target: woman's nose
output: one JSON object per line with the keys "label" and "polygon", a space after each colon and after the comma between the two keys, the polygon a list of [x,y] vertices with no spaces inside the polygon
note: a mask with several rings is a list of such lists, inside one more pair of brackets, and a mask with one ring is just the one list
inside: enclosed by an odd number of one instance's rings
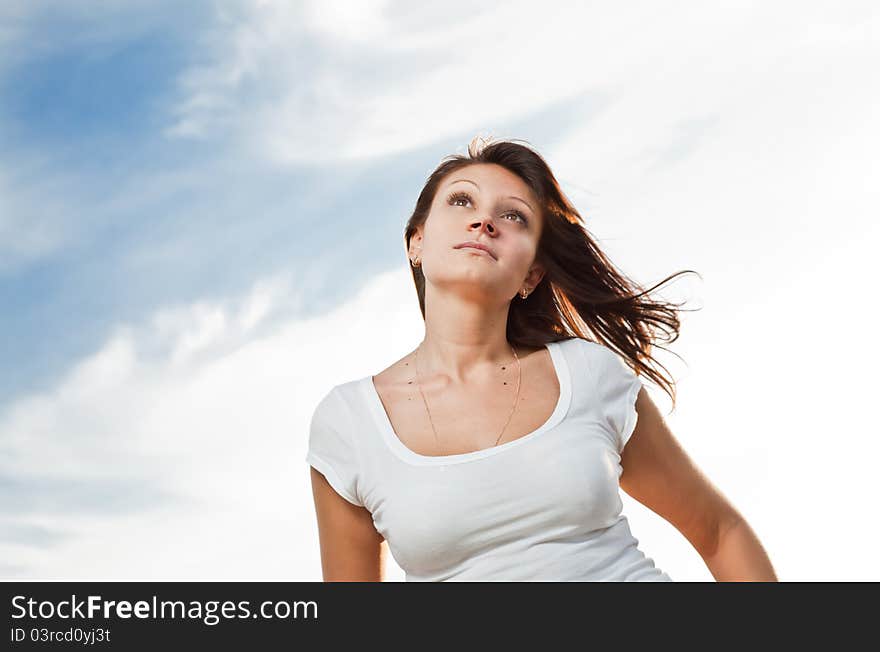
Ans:
{"label": "woman's nose", "polygon": [[483,220],[477,221],[472,223],[471,227],[477,227],[479,231],[487,230],[487,232],[492,233],[495,229],[494,225],[489,218]]}

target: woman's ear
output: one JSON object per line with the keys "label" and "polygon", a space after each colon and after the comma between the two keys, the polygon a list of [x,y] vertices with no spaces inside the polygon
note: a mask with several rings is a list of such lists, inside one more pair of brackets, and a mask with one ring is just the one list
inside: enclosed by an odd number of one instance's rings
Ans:
{"label": "woman's ear", "polygon": [[408,251],[408,256],[411,260],[416,257],[421,257],[422,239],[422,235],[420,231],[416,231],[416,232],[410,239]]}
{"label": "woman's ear", "polygon": [[524,284],[533,290],[541,281],[546,273],[544,269],[540,264],[535,264],[530,269],[525,279]]}

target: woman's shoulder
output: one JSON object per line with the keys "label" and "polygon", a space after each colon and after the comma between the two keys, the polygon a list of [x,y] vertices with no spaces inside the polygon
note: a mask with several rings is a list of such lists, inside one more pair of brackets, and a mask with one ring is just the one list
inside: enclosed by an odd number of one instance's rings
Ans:
{"label": "woman's shoulder", "polygon": [[583,351],[599,355],[615,354],[606,344],[591,340],[577,336],[572,337],[556,341],[556,344],[567,347],[578,348]]}
{"label": "woman's shoulder", "polygon": [[369,377],[346,380],[332,385],[325,389],[315,408],[315,413],[321,413],[326,419],[337,420],[346,416],[363,401],[363,392],[362,383],[368,381]]}
{"label": "woman's shoulder", "polygon": [[567,352],[566,359],[575,366],[582,367],[578,371],[583,371],[595,377],[603,377],[609,374],[616,374],[624,368],[624,362],[620,355],[603,343],[579,337],[572,337],[558,342]]}
{"label": "woman's shoulder", "polygon": [[600,355],[605,351],[611,351],[607,347],[600,343],[577,336],[573,336],[568,338],[562,339],[551,343],[569,350],[578,350],[587,354]]}

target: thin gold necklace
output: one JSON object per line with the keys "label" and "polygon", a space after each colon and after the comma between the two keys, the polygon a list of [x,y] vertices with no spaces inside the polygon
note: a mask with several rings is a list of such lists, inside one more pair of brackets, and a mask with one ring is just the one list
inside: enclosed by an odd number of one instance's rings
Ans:
{"label": "thin gold necklace", "polygon": [[[518,377],[516,394],[513,406],[505,424],[500,433],[493,447],[498,445],[516,409],[520,392],[522,374],[520,361],[514,347],[510,346],[512,351],[518,368]],[[416,375],[417,385],[432,427],[437,448],[439,449],[439,443],[436,429],[433,422],[430,411],[421,386],[418,361],[419,355],[418,355],[422,345],[420,344],[416,352]],[[502,369],[506,368],[503,365]]]}

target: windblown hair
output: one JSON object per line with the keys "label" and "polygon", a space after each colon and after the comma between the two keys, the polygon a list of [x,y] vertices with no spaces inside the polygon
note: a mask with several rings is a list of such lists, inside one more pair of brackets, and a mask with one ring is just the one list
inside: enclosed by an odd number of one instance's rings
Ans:
{"label": "windblown hair", "polygon": [[[581,216],[562,191],[552,171],[542,156],[521,140],[492,140],[477,136],[469,143],[467,155],[457,154],[446,156],[427,179],[404,230],[406,250],[417,228],[426,221],[438,187],[450,173],[474,164],[490,163],[500,165],[520,177],[531,189],[538,200],[544,223],[535,259],[546,270],[543,279],[524,300],[518,295],[513,299],[508,314],[507,339],[516,346],[542,346],[549,342],[578,337],[604,345],[625,358],[626,364],[639,376],[649,378],[669,395],[675,408],[675,382],[666,368],[650,354],[659,340],[670,344],[679,338],[680,321],[677,313],[682,305],[650,298],[649,293],[670,279],[694,270],[684,270],[669,276],[647,290],[618,270],[601,250],[585,226]],[[410,266],[423,318],[425,314],[425,279],[421,266]],[[657,372],[658,366],[668,373]]]}

